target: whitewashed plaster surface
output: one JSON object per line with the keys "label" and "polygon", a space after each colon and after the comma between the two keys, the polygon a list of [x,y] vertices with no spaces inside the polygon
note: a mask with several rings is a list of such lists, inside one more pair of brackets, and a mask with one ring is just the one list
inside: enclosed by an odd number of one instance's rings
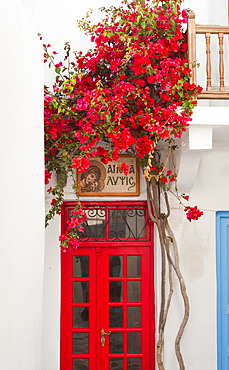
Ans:
{"label": "whitewashed plaster surface", "polygon": [[20,2],[21,1],[0,1],[0,38],[1,56],[0,63],[1,79],[0,104],[1,108],[0,123],[0,158],[1,178],[0,189],[1,193],[0,236],[0,329],[0,370],[41,370],[42,295],[43,289],[44,245],[44,191],[43,138],[43,71],[42,50],[35,33]]}

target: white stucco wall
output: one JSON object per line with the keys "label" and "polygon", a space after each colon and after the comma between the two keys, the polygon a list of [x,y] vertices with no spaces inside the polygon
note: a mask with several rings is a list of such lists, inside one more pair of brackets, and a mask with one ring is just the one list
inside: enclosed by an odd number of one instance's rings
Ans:
{"label": "white stucco wall", "polygon": [[[190,193],[190,205],[197,205],[203,210],[204,214],[198,221],[188,222],[182,209],[173,200],[173,209],[172,216],[170,220],[179,245],[181,266],[186,283],[190,301],[190,318],[182,342],[182,348],[187,369],[209,369],[213,370],[217,368],[217,329],[216,320],[217,316],[216,279],[216,225],[216,211],[221,210],[229,210],[229,201],[227,196],[229,177],[229,147],[218,147],[208,151],[195,152],[199,158],[199,163],[195,180]],[[173,312],[169,318],[165,343],[166,348],[165,357],[166,368],[171,369],[176,369],[174,352],[171,348],[172,334],[174,329],[178,329],[178,316],[182,311],[182,307],[179,295],[175,294],[175,305],[173,302]],[[187,166],[191,165],[192,152],[189,157],[187,154],[181,158],[181,162]],[[157,251],[157,263],[160,267],[160,257]]]}
{"label": "white stucco wall", "polygon": [[51,221],[50,225],[46,230],[46,235],[45,242],[46,246],[45,255],[44,278],[43,295],[43,322],[42,329],[43,327],[42,344],[42,370],[55,370],[59,369],[59,364],[60,330],[60,251],[59,246],[60,224],[60,217],[56,216],[54,220]]}
{"label": "white stucco wall", "polygon": [[42,53],[36,34],[29,21],[20,2],[16,1],[0,1],[1,5],[0,17],[1,51],[0,67],[1,71],[0,114],[0,161],[1,175],[0,192],[1,196],[0,249],[0,360],[0,368],[6,370],[41,370],[42,291],[43,287],[44,243],[44,184],[43,147],[43,76]]}
{"label": "white stucco wall", "polygon": [[[178,207],[177,202],[171,199],[173,206],[172,214],[170,218],[170,223],[175,234],[178,246],[180,257],[180,266],[186,285],[190,306],[190,317],[181,342],[181,350],[187,370],[193,369],[198,370],[206,369],[215,370],[217,367],[216,339],[217,341],[216,314],[216,272],[215,249],[215,212],[204,211],[204,216],[197,221],[188,222],[185,216],[183,209]],[[174,294],[170,312],[166,326],[164,362],[167,370],[177,370],[179,369],[175,354],[174,343],[175,335],[178,331],[183,313],[183,303],[179,291],[178,281],[176,282]],[[156,249],[156,264],[157,268],[156,273],[157,292],[159,292],[160,276],[160,256],[159,247],[157,244]],[[159,308],[160,298],[156,293],[156,308]]]}

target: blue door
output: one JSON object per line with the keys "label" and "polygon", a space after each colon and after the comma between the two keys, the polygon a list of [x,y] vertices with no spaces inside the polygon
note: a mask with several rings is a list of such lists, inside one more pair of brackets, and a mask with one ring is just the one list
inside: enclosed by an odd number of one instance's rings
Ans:
{"label": "blue door", "polygon": [[217,213],[216,219],[217,225],[217,269],[217,309],[218,339],[218,370],[229,370],[229,212],[221,211]]}

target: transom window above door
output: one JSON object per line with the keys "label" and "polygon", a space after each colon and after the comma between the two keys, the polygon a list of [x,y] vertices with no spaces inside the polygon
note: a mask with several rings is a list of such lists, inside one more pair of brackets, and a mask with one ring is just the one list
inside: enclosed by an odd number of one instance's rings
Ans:
{"label": "transom window above door", "polygon": [[[80,240],[85,241],[116,241],[146,241],[150,240],[150,230],[148,216],[147,204],[136,204],[132,205],[127,203],[119,202],[110,202],[105,205],[97,204],[89,205],[88,203],[83,207],[87,215],[87,219],[83,225],[84,229],[84,233],[82,233]],[[69,207],[68,214],[68,218],[72,217],[72,210],[74,209]]]}

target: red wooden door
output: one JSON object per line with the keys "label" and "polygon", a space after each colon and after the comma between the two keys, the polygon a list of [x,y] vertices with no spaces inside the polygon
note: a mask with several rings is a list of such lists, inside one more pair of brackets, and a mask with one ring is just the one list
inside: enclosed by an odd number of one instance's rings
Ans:
{"label": "red wooden door", "polygon": [[[84,241],[75,253],[70,253],[62,255],[61,344],[61,370],[154,370],[154,320],[153,287],[153,258],[151,241],[146,239],[151,239],[152,235],[145,229],[140,238],[134,238],[132,232],[128,238],[124,238],[123,231],[119,239],[114,242],[114,226],[110,226],[113,222],[110,216],[104,224],[104,234],[93,240],[91,236]],[[111,216],[112,203],[109,207],[105,209]],[[95,233],[95,223],[93,219],[92,228]],[[112,241],[104,235],[112,235]],[[101,232],[101,221],[98,226]],[[125,220],[128,218],[125,210]],[[119,205],[124,209],[123,203]],[[129,227],[126,222],[125,229]],[[148,216],[145,211],[144,217]],[[111,234],[109,228],[113,230]]]}

